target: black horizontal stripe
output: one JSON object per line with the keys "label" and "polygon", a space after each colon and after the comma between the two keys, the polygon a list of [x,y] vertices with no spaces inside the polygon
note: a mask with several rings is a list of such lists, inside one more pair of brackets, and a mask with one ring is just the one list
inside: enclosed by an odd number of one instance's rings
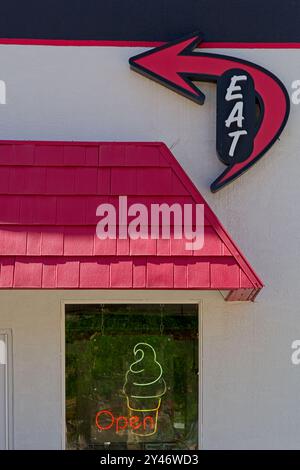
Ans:
{"label": "black horizontal stripe", "polygon": [[87,40],[145,41],[169,41],[195,30],[203,31],[205,40],[211,42],[300,42],[300,0],[129,0],[2,0],[0,8],[0,38]]}

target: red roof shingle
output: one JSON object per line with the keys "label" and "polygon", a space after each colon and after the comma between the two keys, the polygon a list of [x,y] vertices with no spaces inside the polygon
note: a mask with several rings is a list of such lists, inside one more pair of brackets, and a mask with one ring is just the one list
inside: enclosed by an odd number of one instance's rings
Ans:
{"label": "red roof shingle", "polygon": [[[167,147],[161,143],[127,143],[37,142],[1,141],[0,146],[0,288],[41,288],[170,289],[207,289],[230,290],[228,300],[252,300],[262,287],[261,282]],[[102,202],[118,202],[118,195],[128,195],[128,205],[136,202],[145,204],[149,208],[151,203],[203,203],[205,207],[205,224],[204,245],[201,250],[186,251],[184,246],[185,240],[131,240],[99,240],[96,236],[96,225],[100,218],[96,216],[96,208]]]}

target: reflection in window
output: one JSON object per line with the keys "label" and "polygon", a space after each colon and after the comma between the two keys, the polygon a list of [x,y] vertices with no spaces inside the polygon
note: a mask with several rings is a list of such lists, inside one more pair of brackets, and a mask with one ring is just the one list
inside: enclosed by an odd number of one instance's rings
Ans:
{"label": "reflection in window", "polygon": [[66,409],[67,449],[197,449],[198,439],[198,305],[148,305],[66,305]]}

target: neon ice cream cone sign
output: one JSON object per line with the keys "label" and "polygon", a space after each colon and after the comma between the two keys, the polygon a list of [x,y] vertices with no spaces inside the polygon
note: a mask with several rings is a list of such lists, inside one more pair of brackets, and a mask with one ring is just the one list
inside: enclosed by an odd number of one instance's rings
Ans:
{"label": "neon ice cream cone sign", "polygon": [[158,415],[161,404],[162,397],[166,392],[166,384],[163,375],[163,370],[161,365],[157,360],[156,351],[149,343],[141,342],[135,345],[133,349],[135,360],[129,367],[125,375],[125,380],[123,388],[123,392],[126,397],[126,402],[129,414],[129,416],[115,416],[111,410],[105,409],[97,412],[96,416],[95,423],[99,431],[107,431],[114,428],[117,433],[129,430],[135,435],[145,437],[153,435],[157,432]]}
{"label": "neon ice cream cone sign", "polygon": [[157,361],[156,350],[148,343],[141,342],[134,345],[133,352],[136,360],[131,364],[125,376],[125,382],[123,388],[123,392],[126,397],[126,401],[130,416],[140,418],[145,424],[148,420],[149,427],[144,425],[142,429],[133,429],[131,433],[141,436],[151,436],[157,432],[158,413],[161,405],[162,396],[166,393],[166,384],[163,375],[163,370],[161,364]]}

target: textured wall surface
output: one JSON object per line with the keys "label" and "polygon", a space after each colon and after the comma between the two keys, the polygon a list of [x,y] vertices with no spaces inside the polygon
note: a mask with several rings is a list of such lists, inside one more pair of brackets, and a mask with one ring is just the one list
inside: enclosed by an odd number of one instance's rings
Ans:
{"label": "textured wall surface", "polygon": [[[220,294],[212,293],[205,297],[203,308],[203,448],[299,448],[300,410],[298,400],[300,369],[291,364],[291,342],[300,337],[299,305],[300,301],[299,277],[300,243],[299,203],[300,189],[299,141],[300,107],[292,104],[290,119],[280,139],[258,164],[229,186],[216,194],[210,194],[209,185],[225,167],[217,159],[215,146],[216,90],[214,84],[200,84],[206,95],[206,103],[201,107],[130,71],[127,59],[142,50],[135,48],[106,48],[22,46],[0,46],[0,79],[7,82],[7,105],[0,105],[0,139],[57,140],[164,141],[203,195],[266,285],[254,304],[226,304]],[[60,297],[86,300],[97,293],[46,292],[40,293],[1,291],[0,328],[12,328],[14,333],[15,363],[15,442],[17,448],[36,447],[57,448],[61,446],[62,431],[61,418]],[[300,79],[299,50],[249,50],[217,51],[254,61],[276,73],[290,91],[292,80]],[[191,294],[199,301],[204,295],[200,292]]]}

